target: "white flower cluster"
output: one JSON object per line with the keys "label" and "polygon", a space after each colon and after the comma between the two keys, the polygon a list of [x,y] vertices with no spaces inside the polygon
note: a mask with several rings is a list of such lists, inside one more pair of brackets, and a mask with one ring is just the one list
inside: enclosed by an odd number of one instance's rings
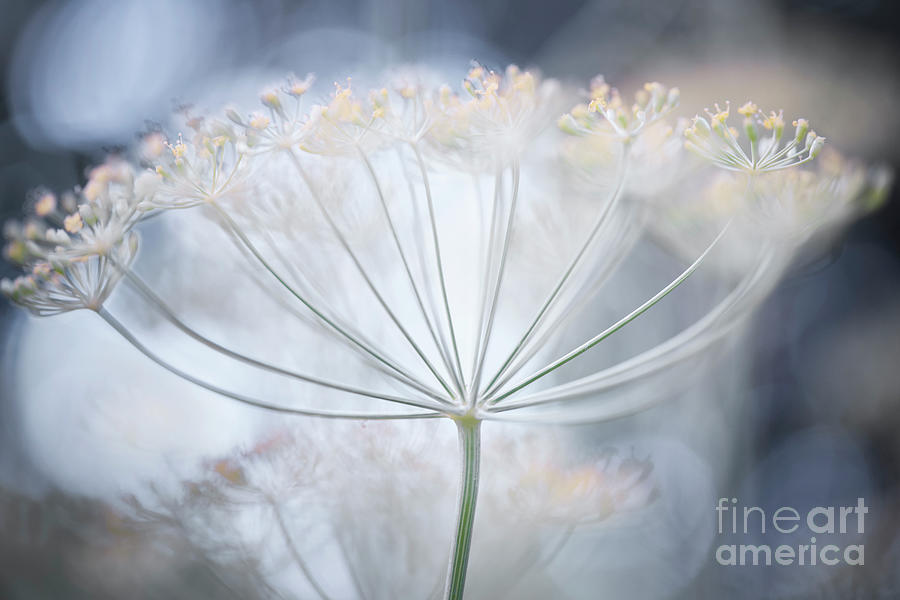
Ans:
{"label": "white flower cluster", "polygon": [[[497,404],[596,345],[633,316],[515,384],[511,380],[536,352],[540,332],[551,336],[568,307],[583,305],[586,299],[571,296],[592,257],[590,248],[606,239],[611,264],[626,253],[631,235],[611,236],[611,224],[625,232],[637,227],[643,202],[677,229],[688,222],[721,224],[723,215],[770,233],[788,247],[805,239],[813,231],[871,208],[883,194],[890,177],[833,158],[820,171],[789,169],[814,160],[825,142],[803,118],[795,121],[796,131],[786,142],[782,112],[764,113],[750,101],[740,108],[747,148],[728,124],[729,104],[687,125],[666,123],[679,101],[679,90],[651,81],[638,90],[631,105],[599,75],[591,82],[588,100],[557,119],[554,114],[567,95],[562,85],[511,65],[501,73],[477,64],[468,71],[458,94],[446,85],[426,86],[414,77],[395,77],[388,85],[359,96],[349,80],[336,86],[328,101],[303,107],[315,78],[291,78],[260,93],[260,108],[246,113],[231,106],[220,116],[186,116],[182,132],[169,137],[158,131],[145,135],[137,153],[143,172],[118,157],[91,171],[86,186],[57,200],[50,192],[35,193],[34,216],[22,224],[7,224],[7,258],[26,267],[27,274],[1,285],[7,297],[41,315],[84,308],[99,311],[123,275],[128,275],[137,250],[136,224],[146,215],[173,209],[207,207],[245,255],[301,304],[300,309],[369,362],[416,392],[411,404],[441,414],[492,414]],[[529,151],[539,145],[544,169],[548,147],[584,180],[575,196],[608,195],[587,217],[593,224],[550,295],[491,379],[485,371],[505,272],[522,244],[512,229],[534,227],[517,214],[522,161],[536,163]],[[466,219],[490,220],[482,252],[484,279],[474,347],[461,349],[461,324],[454,322],[453,293],[445,272],[446,252],[464,250],[451,245],[445,229],[457,227],[432,183],[435,163],[476,177],[494,175],[493,202],[483,200]],[[297,256],[322,254],[320,230],[337,240],[356,275],[439,385],[433,388],[412,368],[385,350],[349,316],[334,312],[334,294],[319,279],[334,263],[299,265]],[[659,206],[655,196],[685,179],[702,179],[684,154],[684,147],[725,171],[690,205]],[[364,255],[376,251],[396,251],[396,277],[403,278],[427,338],[394,305],[399,282],[380,282]],[[396,190],[408,187],[413,205],[410,216],[398,216]],[[530,207],[531,213],[550,215],[549,223],[557,205],[552,198]],[[378,201],[360,202],[359,185],[369,186]],[[554,118],[567,139],[558,144],[552,139]],[[391,149],[400,159],[400,170],[385,165]],[[467,378],[462,363],[472,360],[476,364]],[[703,227],[687,226],[691,238]],[[357,179],[360,165],[368,184]]]}
{"label": "white flower cluster", "polygon": [[630,106],[626,105],[617,89],[610,87],[602,76],[598,76],[591,82],[590,93],[592,99],[589,104],[579,104],[559,120],[558,125],[565,132],[574,135],[604,134],[615,136],[626,142],[634,139],[646,127],[664,117],[678,106],[680,93],[677,87],[669,89],[657,82],[649,82],[635,94],[634,103]]}
{"label": "white flower cluster", "polygon": [[34,203],[33,214],[24,224],[8,223],[4,230],[9,243],[5,248],[5,257],[27,269],[27,274],[0,283],[3,292],[15,302],[40,315],[48,315],[86,308],[96,310],[101,306],[136,255],[139,237],[131,229],[140,217],[140,192],[130,165],[117,159],[112,159],[107,163],[92,169],[85,187],[65,194],[60,200],[50,192],[41,192]]}
{"label": "white flower cluster", "polygon": [[[764,113],[753,103],[748,101],[737,110],[744,117],[743,130],[750,146],[746,150],[738,141],[739,131],[727,124],[730,113],[730,103],[722,110],[717,104],[715,112],[706,110],[709,120],[699,115],[694,118],[693,125],[685,131],[686,148],[725,169],[754,174],[780,170],[807,162],[815,158],[824,146],[825,138],[811,131],[807,120],[801,118],[794,121],[795,133],[786,143],[782,143],[785,127],[783,111]],[[770,134],[765,137],[760,136],[760,126]]]}

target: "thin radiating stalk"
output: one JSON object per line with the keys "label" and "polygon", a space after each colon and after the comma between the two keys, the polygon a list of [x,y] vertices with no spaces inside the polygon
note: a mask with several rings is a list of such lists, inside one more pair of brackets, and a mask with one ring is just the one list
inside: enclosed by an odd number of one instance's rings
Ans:
{"label": "thin radiating stalk", "polygon": [[442,405],[424,403],[417,401],[362,389],[285,369],[250,357],[230,349],[215,342],[204,336],[183,322],[167,304],[138,276],[127,268],[124,272],[127,281],[147,300],[173,325],[191,338],[218,353],[263,370],[323,387],[369,398],[387,401],[429,410],[442,410]]}
{"label": "thin radiating stalk", "polygon": [[480,420],[468,417],[456,420],[458,431],[460,458],[461,464],[457,519],[444,593],[444,600],[462,600],[472,537],[479,482],[480,458]]}
{"label": "thin radiating stalk", "polygon": [[518,357],[503,376],[482,397],[487,398],[508,383],[541,349],[545,347],[548,341],[562,332],[564,326],[578,315],[586,307],[606,281],[608,276],[613,273],[625,258],[625,249],[631,246],[640,231],[635,229],[620,233],[610,245],[614,250],[611,256],[604,257],[608,260],[599,270],[592,274],[595,280],[589,283],[583,284],[578,292],[552,318],[542,320],[543,331],[537,336],[533,335],[530,341],[530,347],[523,348]]}
{"label": "thin radiating stalk", "polygon": [[323,589],[297,548],[285,522],[278,503],[271,499],[267,499],[271,508],[280,532],[292,558],[318,596],[322,600],[331,600],[330,596]]}
{"label": "thin radiating stalk", "polygon": [[447,293],[446,283],[441,255],[439,238],[436,224],[434,204],[426,167],[424,160],[418,147],[415,143],[411,143],[422,178],[425,191],[436,262],[442,298],[452,345],[455,362],[456,374],[461,386],[465,389],[465,381],[462,371],[458,345]]}
{"label": "thin radiating stalk", "polygon": [[453,397],[453,393],[447,384],[404,326],[400,320],[388,304],[370,277],[346,238],[331,216],[321,199],[313,187],[295,154],[291,153],[290,155],[294,164],[310,191],[316,204],[329,226],[336,236],[370,290],[391,320],[444,390],[449,396]]}
{"label": "thin radiating stalk", "polygon": [[426,245],[425,236],[415,186],[412,180],[400,148],[398,146],[397,154],[407,185],[414,228],[415,243],[419,251],[417,255],[419,271],[423,284],[423,293],[427,302],[427,308],[430,309],[429,315],[433,318],[433,322],[429,319],[439,341],[439,349],[442,359],[446,365],[452,365],[451,351],[444,330],[439,325],[439,311],[432,292],[431,280],[424,257],[424,249]]}
{"label": "thin radiating stalk", "polygon": [[[376,173],[368,157],[362,149],[358,148],[362,160],[371,178],[377,193],[381,207],[388,224],[394,244],[397,250],[416,301],[434,343],[440,353],[441,347],[437,335],[426,310],[420,292],[413,276],[408,260],[404,251],[380,183]],[[448,361],[445,366],[453,379],[459,395],[463,395],[462,383],[455,380],[453,365]]]}
{"label": "thin radiating stalk", "polygon": [[487,401],[488,405],[495,404],[559,368],[582,354],[623,327],[648,310],[682,283],[693,273],[726,233],[729,227],[730,221],[698,258],[684,271],[670,283],[637,308],[614,324],[599,334],[542,369],[533,375],[506,392]]}
{"label": "thin radiating stalk", "polygon": [[[267,273],[272,276],[296,299],[301,299],[301,304],[310,310],[311,314],[306,319],[295,307],[287,305],[283,300],[270,293],[267,294],[270,298],[286,307],[289,312],[307,324],[311,321],[329,333],[339,332],[337,339],[345,339],[355,338],[356,342],[349,343],[347,347],[357,353],[374,368],[392,380],[404,385],[438,402],[448,402],[439,393],[415,378],[401,367],[390,355],[378,348],[374,342],[357,329],[334,314],[329,315],[325,308],[318,308],[305,292],[300,292],[285,281],[263,257],[254,245],[248,246],[249,241],[242,232],[226,229],[229,236],[247,259],[263,264]],[[319,289],[319,301],[327,302]],[[259,282],[262,291],[268,291],[265,285]],[[314,282],[309,281],[311,288],[315,288]]]}
{"label": "thin radiating stalk", "polygon": [[493,270],[494,254],[499,218],[502,177],[502,172],[498,170],[494,182],[494,190],[490,225],[484,263],[485,267],[482,285],[482,293],[477,328],[475,332],[475,350],[473,354],[472,379],[474,381],[480,358],[480,342],[484,332],[489,292],[490,294],[490,281]]}
{"label": "thin radiating stalk", "polygon": [[[285,298],[272,294],[259,271],[252,268],[247,264],[240,265],[244,273],[253,280],[254,284],[272,301],[308,327],[315,328],[330,332],[329,327],[313,315],[303,313]],[[382,363],[374,360],[371,355],[354,345],[350,345],[349,348],[360,356],[363,361],[370,367],[390,378],[391,382],[397,382],[410,387],[418,391],[416,387],[398,378]],[[256,260],[249,251],[235,236],[228,235],[235,242],[235,246],[249,263]],[[360,332],[344,322],[342,326],[369,346],[374,347],[373,342]],[[325,297],[322,291],[309,277],[304,277],[311,291],[317,293],[320,300]]]}
{"label": "thin radiating stalk", "polygon": [[[299,289],[305,289],[304,294],[310,299],[310,292],[318,295],[319,303],[328,303],[326,299],[327,295],[315,279],[309,275],[305,274],[292,263],[284,254],[267,230],[259,231],[263,236],[268,247],[279,262],[284,268],[288,276],[293,279],[295,286]],[[342,326],[372,347],[371,341],[367,340],[345,322]],[[247,259],[249,253],[241,244],[235,245]],[[339,311],[332,302],[332,315]],[[334,269],[334,263],[329,260],[328,264]],[[292,236],[293,242],[297,239]],[[267,290],[265,286],[260,289]]]}
{"label": "thin radiating stalk", "polygon": [[708,331],[724,315],[737,307],[759,286],[765,275],[772,267],[774,256],[770,248],[765,248],[756,269],[747,276],[712,310],[700,320],[665,342],[625,361],[595,374],[532,394],[491,409],[495,413],[559,402],[589,394],[596,394],[640,377],[645,377],[670,365],[696,354],[725,335],[742,320],[740,315],[734,317],[725,325],[713,331]]}
{"label": "thin radiating stalk", "polygon": [[127,341],[139,351],[152,361],[180,378],[209,391],[244,404],[278,413],[338,419],[375,420],[426,418],[434,418],[446,416],[439,412],[423,412],[403,414],[380,414],[346,413],[292,408],[269,403],[227,390],[202,380],[183,371],[164,360],[144,345],[121,323],[110,313],[106,309],[101,307],[96,312],[102,318]]}
{"label": "thin radiating stalk", "polygon": [[284,279],[271,265],[256,247],[227,214],[217,206],[213,204],[221,218],[225,221],[229,231],[233,233],[246,247],[254,257],[285,289],[332,329],[360,349],[395,372],[392,377],[411,386],[437,401],[443,400],[440,394],[431,389],[399,366],[379,353],[343,328],[317,308],[310,303],[307,299],[288,283]]}
{"label": "thin radiating stalk", "polygon": [[614,189],[597,218],[588,236],[533,319],[530,325],[499,369],[486,386],[485,396],[490,395],[494,390],[494,385],[516,358],[535,330],[545,315],[554,305],[562,289],[572,274],[581,262],[587,251],[596,238],[617,203],[623,189],[627,167],[627,146],[623,151],[618,170],[618,175]]}
{"label": "thin radiating stalk", "polygon": [[518,163],[514,163],[512,167],[513,190],[500,258],[497,276],[492,296],[486,329],[480,344],[479,356],[475,377],[472,384],[470,401],[473,406],[479,396],[479,388],[490,340],[498,302],[500,290],[502,286],[515,217],[518,198],[520,175]]}

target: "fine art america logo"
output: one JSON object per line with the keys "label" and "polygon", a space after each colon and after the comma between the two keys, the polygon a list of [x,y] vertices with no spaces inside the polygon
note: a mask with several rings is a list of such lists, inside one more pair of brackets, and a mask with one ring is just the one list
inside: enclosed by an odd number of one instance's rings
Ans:
{"label": "fine art america logo", "polygon": [[716,507],[719,535],[737,536],[744,535],[766,535],[768,529],[771,533],[808,535],[808,541],[797,545],[779,544],[723,544],[718,547],[715,554],[717,563],[725,566],[752,565],[813,566],[818,564],[832,566],[841,563],[848,565],[864,565],[864,544],[841,545],[817,542],[817,536],[828,536],[828,541],[834,541],[835,534],[850,534],[854,538],[863,534],[865,527],[865,515],[870,511],[862,498],[858,498],[856,506],[817,506],[805,513],[790,507],[781,507],[768,513],[759,507],[738,506],[737,498],[720,498]]}

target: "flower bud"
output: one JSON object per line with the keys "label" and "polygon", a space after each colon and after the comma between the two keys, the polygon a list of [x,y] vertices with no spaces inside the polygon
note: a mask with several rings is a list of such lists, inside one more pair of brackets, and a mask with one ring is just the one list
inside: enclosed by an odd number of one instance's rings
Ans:
{"label": "flower bud", "polygon": [[295,80],[291,79],[286,92],[293,97],[297,98],[303,95],[308,91],[315,80],[315,76],[310,73],[302,80]]}
{"label": "flower bud", "polygon": [[269,118],[264,115],[260,113],[254,113],[251,117],[249,124],[251,128],[258,130],[264,130],[268,126],[270,122]]}
{"label": "flower bud", "polygon": [[690,128],[693,134],[703,138],[708,137],[711,133],[711,129],[710,125],[706,119],[700,116],[696,116],[693,121],[693,126]]}
{"label": "flower bud", "polygon": [[571,135],[578,135],[579,131],[578,125],[571,113],[566,113],[559,118],[557,122],[558,128],[565,133]]}
{"label": "flower bud", "polygon": [[668,95],[666,100],[666,104],[669,109],[672,109],[679,105],[680,99],[680,92],[679,88],[673,88],[669,90]]}
{"label": "flower bud", "polygon": [[4,257],[9,261],[15,264],[23,264],[28,256],[27,247],[25,243],[21,241],[15,241],[8,244],[4,247]]}
{"label": "flower bud", "polygon": [[52,193],[47,192],[47,193],[42,194],[35,204],[35,214],[38,216],[43,217],[48,215],[56,210],[57,203],[56,198]]}
{"label": "flower bud", "polygon": [[825,138],[818,135],[812,142],[809,149],[809,158],[815,158],[819,154],[824,146]]}
{"label": "flower bud", "polygon": [[84,224],[82,218],[81,214],[76,213],[66,217],[64,220],[64,224],[65,230],[69,233],[73,234],[78,232],[82,229]]}
{"label": "flower bud", "polygon": [[281,103],[277,92],[273,90],[267,90],[260,95],[260,99],[263,105],[274,110],[281,110]]}
{"label": "flower bud", "polygon": [[227,107],[224,112],[227,118],[236,124],[243,126],[244,124],[243,120],[239,113],[232,107]]}

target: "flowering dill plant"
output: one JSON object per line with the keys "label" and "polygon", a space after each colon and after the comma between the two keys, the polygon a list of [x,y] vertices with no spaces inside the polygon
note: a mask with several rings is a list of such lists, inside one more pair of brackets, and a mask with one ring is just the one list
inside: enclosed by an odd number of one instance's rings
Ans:
{"label": "flowering dill plant", "polygon": [[[8,298],[38,315],[90,309],[154,363],[193,384],[231,400],[279,413],[349,420],[449,419],[457,426],[460,458],[459,488],[442,596],[461,599],[465,587],[479,487],[482,421],[573,422],[610,419],[642,410],[657,399],[616,393],[619,389],[670,369],[699,354],[738,325],[778,279],[797,247],[814,233],[877,206],[887,186],[887,175],[831,157],[819,171],[803,167],[820,155],[825,141],[800,118],[789,135],[781,112],[764,113],[749,101],[740,108],[742,130],[729,126],[730,105],[692,120],[671,122],[679,91],[652,81],[628,99],[598,76],[575,108],[559,117],[578,95],[557,82],[513,66],[500,73],[475,64],[458,91],[446,85],[428,87],[414,78],[394,78],[383,87],[360,94],[349,79],[318,105],[309,99],[313,78],[292,78],[261,93],[259,107],[186,118],[171,133],[149,132],[131,163],[116,157],[91,172],[85,186],[61,197],[38,191],[26,222],[7,225],[6,258],[25,267],[25,275],[1,285]],[[158,287],[136,272],[139,234],[148,218],[198,210],[223,232],[249,275],[239,283],[260,289],[277,319],[296,321],[309,340],[288,362],[266,359],[200,331]],[[572,377],[568,366],[626,327],[676,289],[707,261],[725,265],[729,291],[682,331],[608,367]],[[237,391],[222,381],[201,376],[157,350],[106,303],[121,283],[138,296],[140,311],[150,311],[217,356],[298,386],[285,401]],[[583,332],[577,321],[646,231],[674,241],[687,257],[680,270],[600,331]],[[276,496],[223,466],[234,493],[261,493],[287,536]],[[550,354],[573,322],[582,340],[559,354]],[[522,502],[560,507],[559,497],[535,492]],[[312,587],[325,596],[315,574],[294,556]],[[565,476],[550,472],[533,474],[539,479]],[[604,499],[593,499],[602,515]]]}

